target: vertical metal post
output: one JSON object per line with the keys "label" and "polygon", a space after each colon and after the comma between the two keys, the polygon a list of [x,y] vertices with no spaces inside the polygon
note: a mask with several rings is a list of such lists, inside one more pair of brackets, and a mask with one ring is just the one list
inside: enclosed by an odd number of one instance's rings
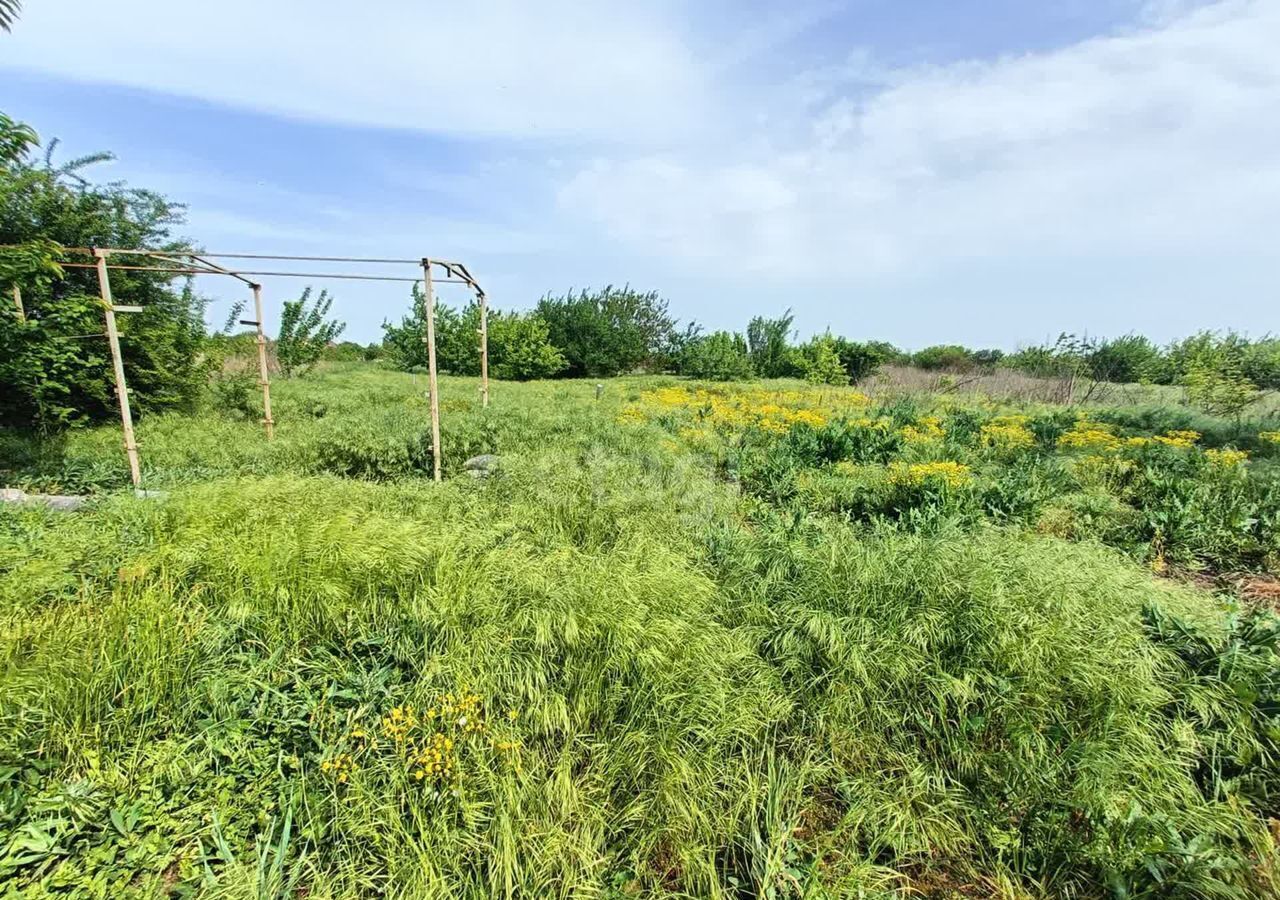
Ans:
{"label": "vertical metal post", "polygon": [[260,375],[260,385],[262,389],[264,408],[264,423],[267,439],[273,439],[274,423],[271,404],[269,376],[266,351],[266,340],[263,327],[263,309],[261,299],[261,285],[254,283],[252,287],[254,302],[256,326],[256,341]]}
{"label": "vertical metal post", "polygon": [[106,252],[95,249],[96,266],[104,312],[108,342],[112,357],[115,385],[121,415],[124,438],[124,446],[128,457],[132,482],[136,490],[141,488],[141,479],[138,449],[134,434],[132,418],[116,322],[114,306],[106,263]]}
{"label": "vertical metal post", "polygon": [[482,407],[487,408],[489,404],[488,348],[487,331],[487,300],[482,291],[479,295],[480,317],[480,327],[479,331],[480,339],[481,387],[482,399]]}
{"label": "vertical metal post", "polygon": [[422,265],[424,276],[424,313],[426,321],[426,340],[428,352],[428,376],[429,380],[433,465],[434,481],[441,482],[441,458],[438,384],[434,319],[435,307],[431,269],[431,261],[427,258],[422,258]]}
{"label": "vertical metal post", "polygon": [[23,304],[19,285],[15,283],[12,289],[13,298],[16,309],[18,319],[21,323],[25,321],[25,312]]}

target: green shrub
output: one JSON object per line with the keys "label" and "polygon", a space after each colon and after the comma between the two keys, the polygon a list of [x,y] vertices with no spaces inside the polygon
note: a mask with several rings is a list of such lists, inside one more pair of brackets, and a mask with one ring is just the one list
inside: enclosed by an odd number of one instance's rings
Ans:
{"label": "green shrub", "polygon": [[694,378],[719,381],[742,380],[752,376],[752,361],[748,353],[747,344],[741,335],[721,331],[695,338],[684,347],[680,364],[680,373]]}

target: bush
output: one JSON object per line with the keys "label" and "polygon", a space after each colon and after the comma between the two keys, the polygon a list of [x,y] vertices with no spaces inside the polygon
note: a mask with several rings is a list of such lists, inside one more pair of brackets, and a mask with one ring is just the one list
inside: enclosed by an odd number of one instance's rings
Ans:
{"label": "bush", "polygon": [[725,381],[746,379],[752,377],[752,363],[746,342],[741,335],[722,331],[695,338],[684,348],[680,362],[680,373],[699,379]]}
{"label": "bush", "polygon": [[[9,297],[0,309],[0,423],[49,430],[82,423],[106,421],[118,417],[97,278],[92,269],[61,269],[61,246],[92,246],[177,248],[170,239],[170,228],[182,222],[182,208],[159,194],[115,183],[94,186],[81,173],[90,165],[110,158],[106,153],[86,157],[60,167],[34,159],[35,133],[0,115],[0,245],[20,245],[0,255],[0,283],[20,286],[26,318],[20,321]],[[190,289],[174,289],[172,277],[149,272],[115,270],[110,273],[115,302],[142,305],[144,312],[118,316],[121,351],[134,412],[140,417],[157,411],[195,408],[210,365],[202,356],[205,302]]]}
{"label": "bush", "polygon": [[848,384],[849,376],[840,358],[836,339],[828,333],[814,338],[796,350],[793,357],[795,365],[805,380],[812,384],[824,384],[839,385]]}
{"label": "bush", "polygon": [[849,380],[855,383],[871,376],[883,365],[899,357],[901,352],[891,344],[881,341],[856,342],[840,337],[834,337],[835,350]]}
{"label": "bush", "polygon": [[[491,309],[488,313],[488,349],[490,375],[497,379],[526,380],[551,377],[563,371],[567,363],[563,354],[550,342],[548,325],[537,312],[507,312]],[[443,304],[436,304],[436,331],[437,366],[441,372],[473,376],[480,374],[480,351],[479,346],[480,306],[474,300],[460,311]],[[383,346],[388,360],[394,367],[407,371],[425,371],[428,366],[422,296],[419,287],[414,284],[410,314],[404,317],[399,326],[384,322]]]}
{"label": "bush", "polygon": [[312,289],[308,285],[297,300],[285,301],[282,314],[279,333],[275,346],[276,359],[282,373],[287,377],[304,372],[318,362],[325,350],[345,329],[345,323],[326,318],[334,299],[323,289],[312,304],[310,298]]}
{"label": "bush", "polygon": [[974,368],[975,362],[972,351],[960,345],[939,345],[926,348],[911,355],[912,364],[919,368],[931,371],[940,371],[965,372]]}
{"label": "bush", "polygon": [[1146,337],[1139,335],[1130,335],[1116,339],[1103,341],[1090,353],[1087,360],[1090,377],[1096,380],[1117,383],[1134,383],[1153,380],[1158,376],[1161,364],[1159,349]]}
{"label": "bush", "polygon": [[788,308],[781,316],[775,319],[768,319],[758,316],[751,319],[748,327],[746,340],[749,350],[752,367],[757,374],[764,378],[775,378],[788,377],[796,374],[791,351],[790,341],[794,332],[793,328],[794,316]]}
{"label": "bush", "polygon": [[655,292],[641,292],[628,287],[607,286],[599,291],[572,292],[559,297],[545,296],[538,302],[537,313],[547,325],[551,344],[561,351],[567,362],[565,373],[571,377],[609,377],[642,369],[659,370],[668,367],[677,337],[676,323],[668,312],[668,303]]}

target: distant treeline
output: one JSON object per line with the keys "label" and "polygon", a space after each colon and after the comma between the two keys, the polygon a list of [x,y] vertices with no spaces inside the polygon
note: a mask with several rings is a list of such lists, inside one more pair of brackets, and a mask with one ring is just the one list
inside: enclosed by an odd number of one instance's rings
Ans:
{"label": "distant treeline", "polygon": [[[489,311],[490,370],[499,378],[606,377],[638,371],[675,373],[710,380],[793,377],[821,383],[849,383],[865,379],[886,364],[909,365],[927,370],[963,374],[1006,368],[1037,377],[1080,377],[1118,383],[1182,384],[1202,368],[1226,371],[1264,389],[1280,388],[1280,337],[1252,339],[1235,333],[1203,332],[1162,347],[1140,334],[1103,340],[1066,334],[1051,343],[1023,347],[1013,352],[948,344],[908,352],[881,340],[854,340],[828,332],[799,342],[790,309],[775,318],[753,317],[744,333],[721,331],[707,333],[695,323],[681,327],[657,293],[609,286],[599,291],[582,291],[544,298],[528,312]],[[480,311],[473,304],[460,310],[439,306],[436,327],[439,365],[443,372],[477,374],[476,332]],[[426,366],[421,305],[415,293],[412,313],[397,324],[385,323],[382,348],[350,346],[348,357],[385,355],[392,364],[405,369]]]}

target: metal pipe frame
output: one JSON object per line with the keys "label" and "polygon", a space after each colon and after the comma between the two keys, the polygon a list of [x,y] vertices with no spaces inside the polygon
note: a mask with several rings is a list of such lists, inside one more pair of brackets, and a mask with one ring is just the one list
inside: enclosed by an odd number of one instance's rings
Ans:
{"label": "metal pipe frame", "polygon": [[[108,274],[110,270],[148,272],[172,275],[219,275],[232,277],[248,285],[253,290],[257,351],[264,404],[264,424],[269,441],[274,433],[261,298],[261,285],[247,276],[353,280],[423,284],[426,318],[425,341],[428,345],[434,480],[441,481],[441,461],[439,404],[434,333],[434,285],[441,283],[465,284],[474,293],[480,309],[479,348],[481,360],[481,391],[483,407],[489,406],[487,295],[463,263],[429,258],[411,259],[194,252],[182,250],[132,250],[117,248],[68,248],[64,252],[90,255],[93,263],[61,263],[65,268],[96,269],[105,310],[106,331],[113,358],[113,371],[134,488],[141,486],[140,464],[115,320],[116,307],[112,299]],[[421,279],[383,275],[229,269],[209,260],[216,258],[421,266]],[[168,265],[135,265],[107,262],[108,256],[140,257]],[[17,286],[13,289],[19,316],[24,315]],[[431,266],[441,267],[446,277],[436,278]]]}

